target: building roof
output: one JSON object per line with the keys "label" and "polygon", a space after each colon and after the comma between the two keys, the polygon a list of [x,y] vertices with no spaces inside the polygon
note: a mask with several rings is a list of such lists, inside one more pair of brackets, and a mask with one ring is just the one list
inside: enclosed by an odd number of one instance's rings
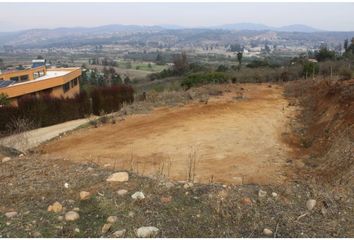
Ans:
{"label": "building roof", "polygon": [[0,88],[8,87],[9,86],[15,83],[15,81],[9,80],[1,80],[0,83]]}

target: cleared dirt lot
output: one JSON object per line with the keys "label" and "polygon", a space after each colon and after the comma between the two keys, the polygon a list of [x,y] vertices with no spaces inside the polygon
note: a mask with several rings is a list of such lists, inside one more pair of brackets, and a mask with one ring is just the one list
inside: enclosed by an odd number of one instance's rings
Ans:
{"label": "cleared dirt lot", "polygon": [[[279,86],[272,86],[256,84],[245,84],[243,85],[229,85],[223,95],[209,99],[208,103],[193,103],[181,107],[157,109],[148,114],[133,115],[116,124],[107,124],[98,128],[83,129],[65,137],[42,146],[41,150],[51,158],[60,157],[79,162],[94,162],[119,169],[129,169],[144,175],[163,175],[174,180],[188,180],[188,175],[195,175],[195,181],[205,183],[212,182],[233,183],[237,184],[242,183],[274,184],[281,183],[286,175],[286,162],[292,150],[282,140],[282,134],[289,131],[288,121],[296,113],[283,96],[283,88]],[[188,170],[195,164],[195,171]]]}

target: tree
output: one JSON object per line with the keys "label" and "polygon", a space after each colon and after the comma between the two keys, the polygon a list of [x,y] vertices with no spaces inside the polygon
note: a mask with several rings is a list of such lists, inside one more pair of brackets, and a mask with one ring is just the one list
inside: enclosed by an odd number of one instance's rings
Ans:
{"label": "tree", "polygon": [[308,62],[304,62],[303,67],[303,74],[306,79],[310,76],[312,75],[314,77],[319,71],[319,67],[318,63],[307,61]]}
{"label": "tree", "polygon": [[2,93],[0,93],[0,107],[4,106],[8,106],[10,103],[9,99],[8,101],[8,96],[6,94]]}
{"label": "tree", "polygon": [[347,51],[348,47],[348,39],[345,39],[344,44],[344,50]]}
{"label": "tree", "polygon": [[243,53],[242,52],[238,52],[237,55],[238,62],[239,62],[238,69],[240,72],[241,66],[243,55]]}
{"label": "tree", "polygon": [[265,46],[264,50],[266,54],[269,54],[271,51],[270,46],[269,48],[268,44],[265,44]]}
{"label": "tree", "polygon": [[0,70],[4,69],[5,67],[5,65],[3,59],[0,58]]}
{"label": "tree", "polygon": [[321,49],[319,51],[315,52],[315,57],[318,61],[322,62],[321,61],[331,60],[335,60],[335,52],[330,50],[326,47],[321,47]]}
{"label": "tree", "polygon": [[158,52],[155,60],[156,64],[161,65],[163,64],[163,59],[162,55]]}
{"label": "tree", "polygon": [[122,80],[119,74],[115,74],[112,78],[112,84],[113,86],[116,85],[122,84]]}
{"label": "tree", "polygon": [[39,55],[38,54],[37,59],[43,59],[45,58],[41,55]]}
{"label": "tree", "polygon": [[179,55],[177,55],[175,56],[173,61],[174,65],[174,69],[177,74],[182,74],[186,72],[189,68],[189,66],[187,56],[185,52],[183,52]]}

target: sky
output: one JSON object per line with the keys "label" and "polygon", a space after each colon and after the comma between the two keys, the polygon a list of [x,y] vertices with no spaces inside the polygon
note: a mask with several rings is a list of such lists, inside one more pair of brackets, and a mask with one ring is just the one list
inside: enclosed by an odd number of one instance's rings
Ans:
{"label": "sky", "polygon": [[233,3],[137,3],[64,3],[30,3],[0,3],[0,32],[13,31],[34,28],[81,27],[86,27],[113,24],[160,25],[176,25],[188,27],[217,26],[217,25],[237,23],[258,23],[276,27],[294,24],[304,24],[322,30],[345,31],[354,31],[354,3]]}

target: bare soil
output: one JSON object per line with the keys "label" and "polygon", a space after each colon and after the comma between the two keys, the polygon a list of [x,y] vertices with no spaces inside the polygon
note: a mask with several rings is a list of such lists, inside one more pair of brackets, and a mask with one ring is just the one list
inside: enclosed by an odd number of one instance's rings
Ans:
{"label": "bare soil", "polygon": [[[173,180],[187,180],[193,176],[195,182],[207,183],[211,182],[243,184],[253,183],[264,184],[278,184],[284,181],[286,174],[286,163],[291,149],[282,140],[282,134],[290,131],[288,121],[295,114],[294,107],[289,107],[288,101],[283,95],[283,88],[277,85],[269,86],[265,84],[224,85],[224,94],[210,98],[207,102],[198,102],[175,108],[159,108],[147,114],[141,114],[129,116],[116,124],[107,124],[101,127],[81,130],[57,140],[48,143],[41,148],[42,152],[54,157],[63,157],[71,161],[84,162],[94,162],[103,165],[109,164],[115,168],[132,170],[140,174],[150,176],[161,174]],[[191,164],[195,166],[195,170],[190,170]]]}

